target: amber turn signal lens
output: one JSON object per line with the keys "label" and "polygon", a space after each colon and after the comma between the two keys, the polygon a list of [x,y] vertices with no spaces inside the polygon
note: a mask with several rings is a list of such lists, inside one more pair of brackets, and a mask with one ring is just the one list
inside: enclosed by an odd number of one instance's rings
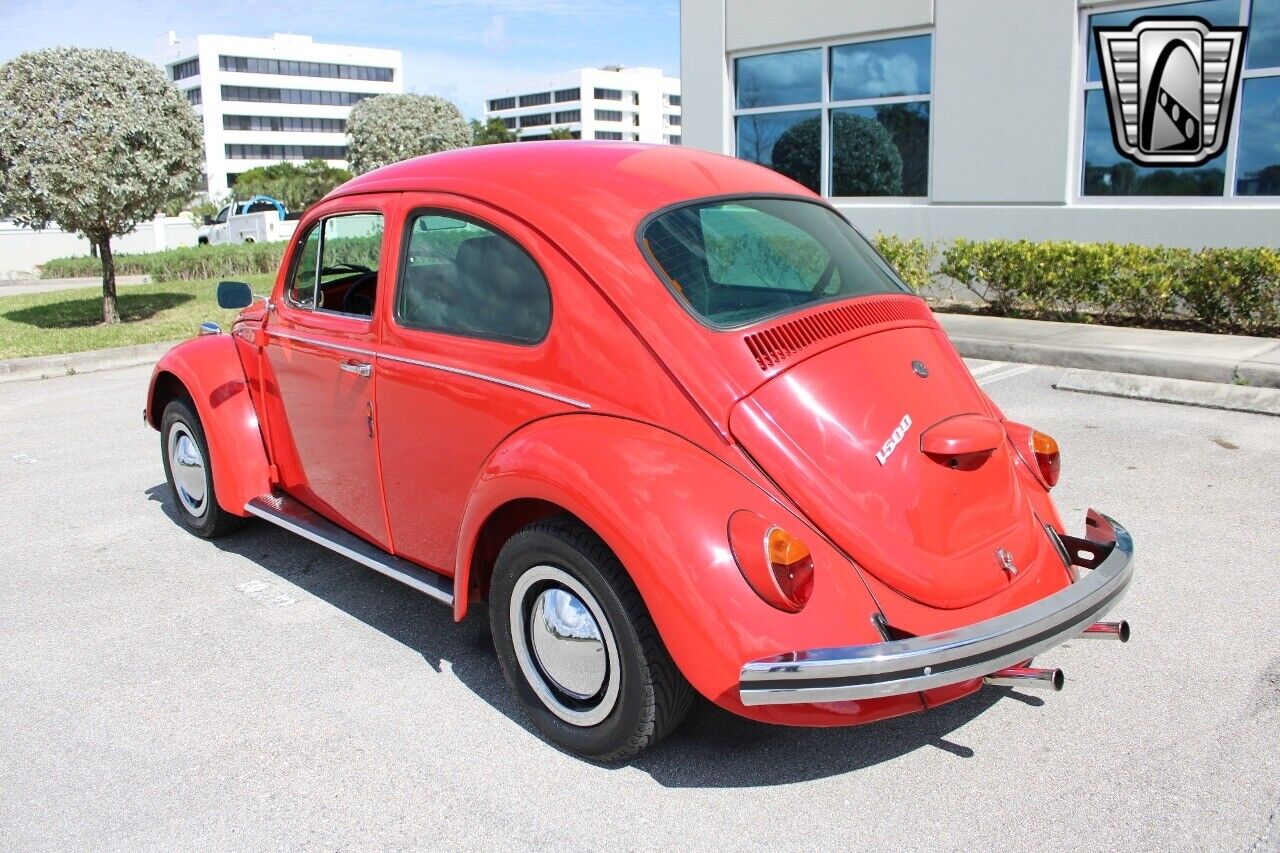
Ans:
{"label": "amber turn signal lens", "polygon": [[1040,432],[1031,429],[1030,434],[1032,451],[1037,463],[1038,470],[1046,485],[1052,488],[1058,481],[1060,473],[1060,457],[1058,444],[1054,438]]}
{"label": "amber turn signal lens", "polygon": [[810,551],[803,542],[780,528],[772,526],[766,535],[765,540],[767,559],[777,585],[784,597],[799,609],[807,603],[813,591],[813,561]]}

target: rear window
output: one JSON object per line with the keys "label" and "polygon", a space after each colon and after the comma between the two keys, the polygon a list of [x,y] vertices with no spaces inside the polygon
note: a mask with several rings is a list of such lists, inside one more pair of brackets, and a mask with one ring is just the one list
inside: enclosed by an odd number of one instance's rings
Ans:
{"label": "rear window", "polygon": [[641,239],[657,270],[679,300],[705,323],[717,327],[738,326],[821,301],[875,293],[910,292],[868,243],[840,215],[822,205],[799,200],[764,198],[709,201],[687,205],[659,214],[644,227]]}

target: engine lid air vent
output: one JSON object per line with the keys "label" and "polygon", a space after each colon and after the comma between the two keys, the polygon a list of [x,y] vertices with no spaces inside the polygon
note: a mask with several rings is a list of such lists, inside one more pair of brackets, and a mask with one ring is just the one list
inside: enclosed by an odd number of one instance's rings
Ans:
{"label": "engine lid air vent", "polygon": [[803,351],[823,339],[847,335],[867,327],[887,323],[913,321],[935,324],[932,314],[925,301],[913,295],[890,295],[860,298],[820,311],[775,325],[747,335],[744,339],[748,348],[762,370],[768,370]]}

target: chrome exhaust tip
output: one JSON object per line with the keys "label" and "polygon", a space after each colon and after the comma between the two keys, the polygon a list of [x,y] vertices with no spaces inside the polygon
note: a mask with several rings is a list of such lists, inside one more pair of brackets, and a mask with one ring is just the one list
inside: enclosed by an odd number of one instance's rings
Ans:
{"label": "chrome exhaust tip", "polygon": [[1102,639],[1117,640],[1122,643],[1127,643],[1130,638],[1130,626],[1126,620],[1115,622],[1098,622],[1088,626],[1080,636],[1083,639]]}
{"label": "chrome exhaust tip", "polygon": [[1066,679],[1061,669],[1054,668],[1010,667],[985,676],[984,681],[988,685],[1036,689],[1057,692],[1063,688]]}

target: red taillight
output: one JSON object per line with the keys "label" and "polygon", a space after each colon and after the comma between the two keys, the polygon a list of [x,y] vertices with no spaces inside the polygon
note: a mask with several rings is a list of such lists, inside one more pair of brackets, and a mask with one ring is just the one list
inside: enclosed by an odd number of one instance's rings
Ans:
{"label": "red taillight", "polygon": [[811,598],[814,586],[814,563],[810,551],[802,541],[776,525],[772,525],[755,513],[743,510],[735,513],[730,519],[729,528],[730,545],[736,562],[745,579],[760,598],[775,608],[789,612],[799,612]]}
{"label": "red taillight", "polygon": [[1053,488],[1059,480],[1060,472],[1060,456],[1057,442],[1051,436],[1037,431],[1025,425],[1005,420],[1004,425],[1007,433],[1022,459],[1046,488]]}
{"label": "red taillight", "polygon": [[801,541],[775,525],[764,537],[768,563],[778,587],[783,596],[800,610],[811,598],[813,587],[813,561],[810,551]]}

